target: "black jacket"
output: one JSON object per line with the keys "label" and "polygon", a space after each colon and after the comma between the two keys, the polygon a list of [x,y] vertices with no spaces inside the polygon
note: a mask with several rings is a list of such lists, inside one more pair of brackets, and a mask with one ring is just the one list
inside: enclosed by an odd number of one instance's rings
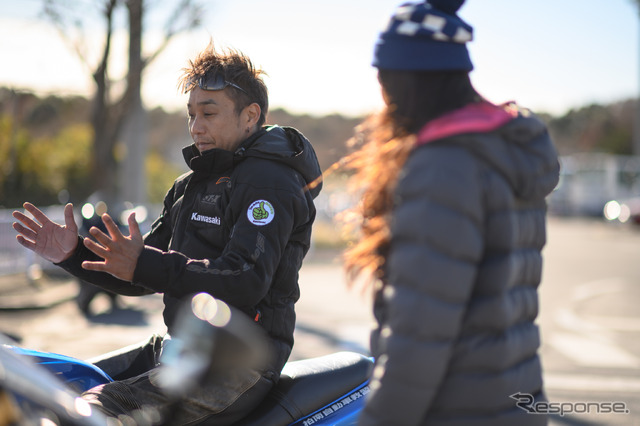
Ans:
{"label": "black jacket", "polygon": [[320,190],[320,184],[309,191],[306,186],[320,176],[321,172],[314,150],[306,138],[294,128],[271,126],[263,129],[242,143],[235,152],[214,149],[200,154],[193,144],[182,151],[191,171],[178,178],[165,197],[163,211],[145,238],[145,247],[138,260],[132,284],[115,279],[109,275],[85,271],[79,266],[82,259],[93,255],[80,244],[76,257],[61,264],[65,269],[104,288],[123,294],[163,293],[165,323],[171,333],[179,301],[197,292],[205,292],[242,310],[264,327],[272,339],[277,359],[273,367],[279,372],[291,352],[295,322],[294,303],[299,299],[298,272],[310,245],[311,227],[316,214],[313,200]]}

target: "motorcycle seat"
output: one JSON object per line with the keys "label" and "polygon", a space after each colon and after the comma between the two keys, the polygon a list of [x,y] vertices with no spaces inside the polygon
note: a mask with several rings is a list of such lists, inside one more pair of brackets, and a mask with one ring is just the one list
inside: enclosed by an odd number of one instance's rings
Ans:
{"label": "motorcycle seat", "polygon": [[285,365],[279,381],[259,406],[251,414],[238,424],[243,426],[262,425],[287,425],[302,417],[310,414],[322,407],[336,400],[368,380],[373,366],[373,360],[361,354],[353,352],[340,352],[315,358],[289,362]]}

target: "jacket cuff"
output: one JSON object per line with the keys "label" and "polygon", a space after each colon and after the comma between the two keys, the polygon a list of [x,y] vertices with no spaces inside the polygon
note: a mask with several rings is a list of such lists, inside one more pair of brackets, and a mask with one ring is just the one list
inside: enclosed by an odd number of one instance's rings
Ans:
{"label": "jacket cuff", "polygon": [[160,250],[150,246],[145,246],[138,259],[133,278],[133,283],[137,284],[156,292],[163,293],[167,288],[167,277],[161,266],[163,263],[163,252]]}
{"label": "jacket cuff", "polygon": [[87,253],[91,253],[84,245],[83,240],[85,239],[79,235],[78,238],[78,242],[75,250],[69,258],[60,262],[54,264],[69,272],[71,272],[80,268],[83,261],[90,257]]}

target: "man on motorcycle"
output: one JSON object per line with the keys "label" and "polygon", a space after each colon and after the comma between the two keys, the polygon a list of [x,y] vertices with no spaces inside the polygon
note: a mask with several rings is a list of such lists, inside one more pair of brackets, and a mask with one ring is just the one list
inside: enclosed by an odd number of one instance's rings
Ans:
{"label": "man on motorcycle", "polygon": [[[189,130],[194,143],[183,149],[183,155],[191,170],[177,179],[165,197],[163,212],[143,238],[133,213],[128,219],[130,236],[123,235],[108,214],[102,217],[107,234],[94,227],[89,231],[95,240],[79,237],[71,204],[65,206],[65,226],[55,223],[29,202],[23,205],[32,218],[16,210],[14,228],[22,245],[84,280],[116,293],[126,295],[162,293],[165,306],[163,316],[170,335],[180,302],[196,293],[205,292],[239,309],[264,328],[269,338],[267,364],[261,369],[243,368],[217,374],[184,399],[177,422],[183,423],[205,421],[209,424],[230,424],[241,418],[260,402],[277,380],[292,348],[295,322],[294,303],[299,299],[298,272],[310,244],[311,227],[315,217],[314,199],[320,191],[320,185],[309,185],[322,175],[314,150],[308,140],[294,128],[264,125],[268,106],[267,89],[261,76],[248,57],[232,49],[219,52],[211,42],[185,69],[179,84],[189,96],[187,105]],[[168,401],[156,382],[159,353],[164,343],[158,335],[144,349],[134,353],[135,362],[118,363],[132,355],[127,353],[112,362],[105,360],[103,366],[117,381],[91,389],[82,396],[111,416],[136,416],[136,412],[163,408]]]}

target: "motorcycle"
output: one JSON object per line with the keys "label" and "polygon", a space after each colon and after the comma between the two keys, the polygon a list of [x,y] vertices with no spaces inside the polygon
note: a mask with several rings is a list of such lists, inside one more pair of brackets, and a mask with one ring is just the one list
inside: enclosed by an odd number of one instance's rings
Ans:
{"label": "motorcycle", "polygon": [[[177,323],[175,335],[160,357],[159,384],[171,401],[164,413],[157,413],[135,421],[138,426],[172,425],[171,407],[179,406],[180,396],[186,394],[210,374],[239,363],[258,365],[263,359],[265,339],[261,328],[256,326],[249,318],[220,301],[206,294],[195,295],[182,310]],[[113,421],[90,407],[79,395],[92,387],[112,381],[108,374],[93,364],[73,357],[22,348],[0,341],[0,377],[0,425],[114,425]],[[237,424],[244,426],[326,426],[331,425],[340,426],[355,425],[369,390],[369,378],[373,364],[372,358],[354,352],[338,352],[320,357],[288,362],[283,369],[280,380],[258,407]]]}

